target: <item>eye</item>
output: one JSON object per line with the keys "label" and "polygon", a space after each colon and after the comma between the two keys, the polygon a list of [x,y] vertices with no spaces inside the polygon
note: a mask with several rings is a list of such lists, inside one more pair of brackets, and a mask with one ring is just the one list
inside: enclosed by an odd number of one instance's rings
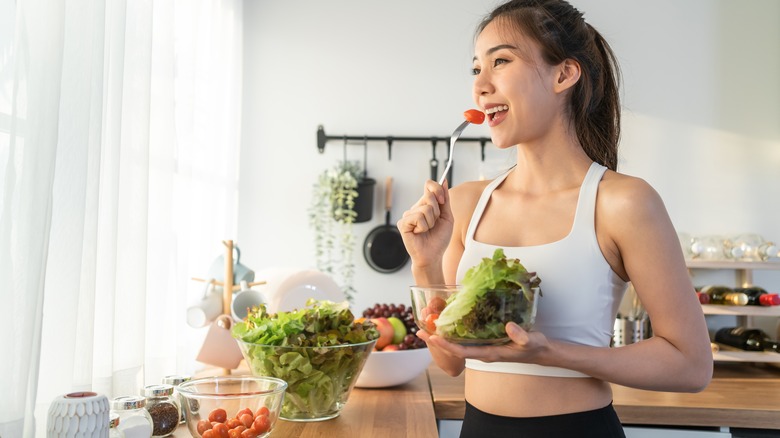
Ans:
{"label": "eye", "polygon": [[481,69],[477,67],[475,67],[471,69],[472,76],[473,75],[479,75],[481,71]]}
{"label": "eye", "polygon": [[501,58],[496,58],[494,62],[494,67],[503,64],[508,63],[509,61],[505,59]]}

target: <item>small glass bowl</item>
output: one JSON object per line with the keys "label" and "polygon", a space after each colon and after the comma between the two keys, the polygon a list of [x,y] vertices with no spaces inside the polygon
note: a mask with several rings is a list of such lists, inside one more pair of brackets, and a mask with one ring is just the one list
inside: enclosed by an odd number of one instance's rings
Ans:
{"label": "small glass bowl", "polygon": [[442,337],[451,342],[466,345],[485,345],[504,344],[510,341],[505,331],[506,322],[516,322],[522,329],[529,330],[533,328],[540,291],[538,287],[531,288],[532,294],[530,301],[521,288],[488,290],[480,299],[482,303],[476,311],[460,317],[459,321],[472,320],[471,331],[462,326],[455,329],[453,327],[445,328],[436,323],[440,314],[464,288],[460,285],[433,285],[431,286],[411,286],[412,305],[415,322],[420,329]]}
{"label": "small glass bowl", "polygon": [[244,376],[226,376],[196,379],[183,383],[176,388],[182,400],[182,408],[189,431],[193,437],[202,437],[197,425],[203,420],[210,422],[214,420],[211,416],[217,409],[224,409],[224,420],[218,422],[230,425],[229,420],[234,419],[240,420],[240,413],[248,409],[255,415],[265,406],[268,418],[267,429],[256,436],[261,438],[269,435],[278,419],[287,386],[286,382],[280,379],[268,377]]}

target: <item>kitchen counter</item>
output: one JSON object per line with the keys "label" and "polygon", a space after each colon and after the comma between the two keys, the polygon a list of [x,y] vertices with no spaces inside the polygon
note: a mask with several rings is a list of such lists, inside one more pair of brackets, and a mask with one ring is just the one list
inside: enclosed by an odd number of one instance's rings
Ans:
{"label": "kitchen counter", "polygon": [[[745,364],[717,364],[712,381],[704,391],[696,394],[646,391],[613,384],[613,405],[622,423],[628,425],[702,426],[707,427],[730,427],[780,430],[780,370],[771,367]],[[462,420],[465,408],[463,375],[452,378],[433,365],[428,369],[436,418]]]}
{"label": "kitchen counter", "polygon": [[[704,391],[695,394],[646,391],[613,385],[613,404],[623,425],[643,425],[719,427],[780,430],[780,369],[769,366],[742,364],[717,364],[712,382]],[[461,420],[465,411],[464,388],[464,376],[450,377],[432,363],[427,372],[407,384],[392,388],[372,389],[355,388],[339,418],[319,422],[302,422],[278,421],[271,436],[288,437],[385,437],[434,438],[438,437],[436,420]],[[173,436],[177,438],[190,437],[186,427],[180,427]]]}
{"label": "kitchen counter", "polygon": [[[297,422],[278,420],[272,432],[271,437],[303,438],[312,437],[350,437],[395,438],[399,437],[418,438],[437,438],[438,433],[427,375],[423,373],[414,380],[406,384],[391,388],[375,389],[354,388],[343,410],[336,419],[316,422]],[[185,438],[190,436],[186,426],[180,428],[173,434],[174,438]]]}

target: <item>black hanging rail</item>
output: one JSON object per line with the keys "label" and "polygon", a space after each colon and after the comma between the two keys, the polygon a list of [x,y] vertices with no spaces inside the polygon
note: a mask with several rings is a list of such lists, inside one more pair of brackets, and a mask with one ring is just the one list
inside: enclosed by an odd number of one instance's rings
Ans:
{"label": "black hanging rail", "polygon": [[[392,154],[392,147],[393,143],[398,141],[417,142],[435,142],[444,141],[448,145],[451,137],[432,137],[410,136],[356,136],[342,135],[340,136],[326,135],[323,126],[319,125],[317,129],[317,148],[319,153],[324,153],[325,147],[327,142],[332,140],[351,141],[381,141],[386,142],[388,149],[388,158],[390,161]],[[484,137],[459,137],[457,142],[479,142],[481,146],[481,157],[484,162],[485,154],[484,152],[486,143],[490,142],[490,138]]]}

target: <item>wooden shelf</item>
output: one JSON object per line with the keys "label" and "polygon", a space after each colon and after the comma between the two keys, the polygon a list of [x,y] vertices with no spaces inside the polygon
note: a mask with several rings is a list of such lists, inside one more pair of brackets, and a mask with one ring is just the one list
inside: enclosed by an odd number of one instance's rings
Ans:
{"label": "wooden shelf", "polygon": [[727,350],[721,349],[720,351],[713,353],[713,358],[715,361],[726,362],[739,362],[762,363],[780,363],[780,354],[773,352],[753,352],[737,350]]}
{"label": "wooden shelf", "polygon": [[702,308],[705,315],[714,315],[755,316],[780,317],[780,306],[757,306],[753,305],[737,306],[723,305],[703,304]]}
{"label": "wooden shelf", "polygon": [[762,262],[740,261],[729,261],[725,260],[721,261],[715,260],[686,260],[686,266],[690,269],[719,269],[742,270],[780,270],[780,261],[766,261]]}

